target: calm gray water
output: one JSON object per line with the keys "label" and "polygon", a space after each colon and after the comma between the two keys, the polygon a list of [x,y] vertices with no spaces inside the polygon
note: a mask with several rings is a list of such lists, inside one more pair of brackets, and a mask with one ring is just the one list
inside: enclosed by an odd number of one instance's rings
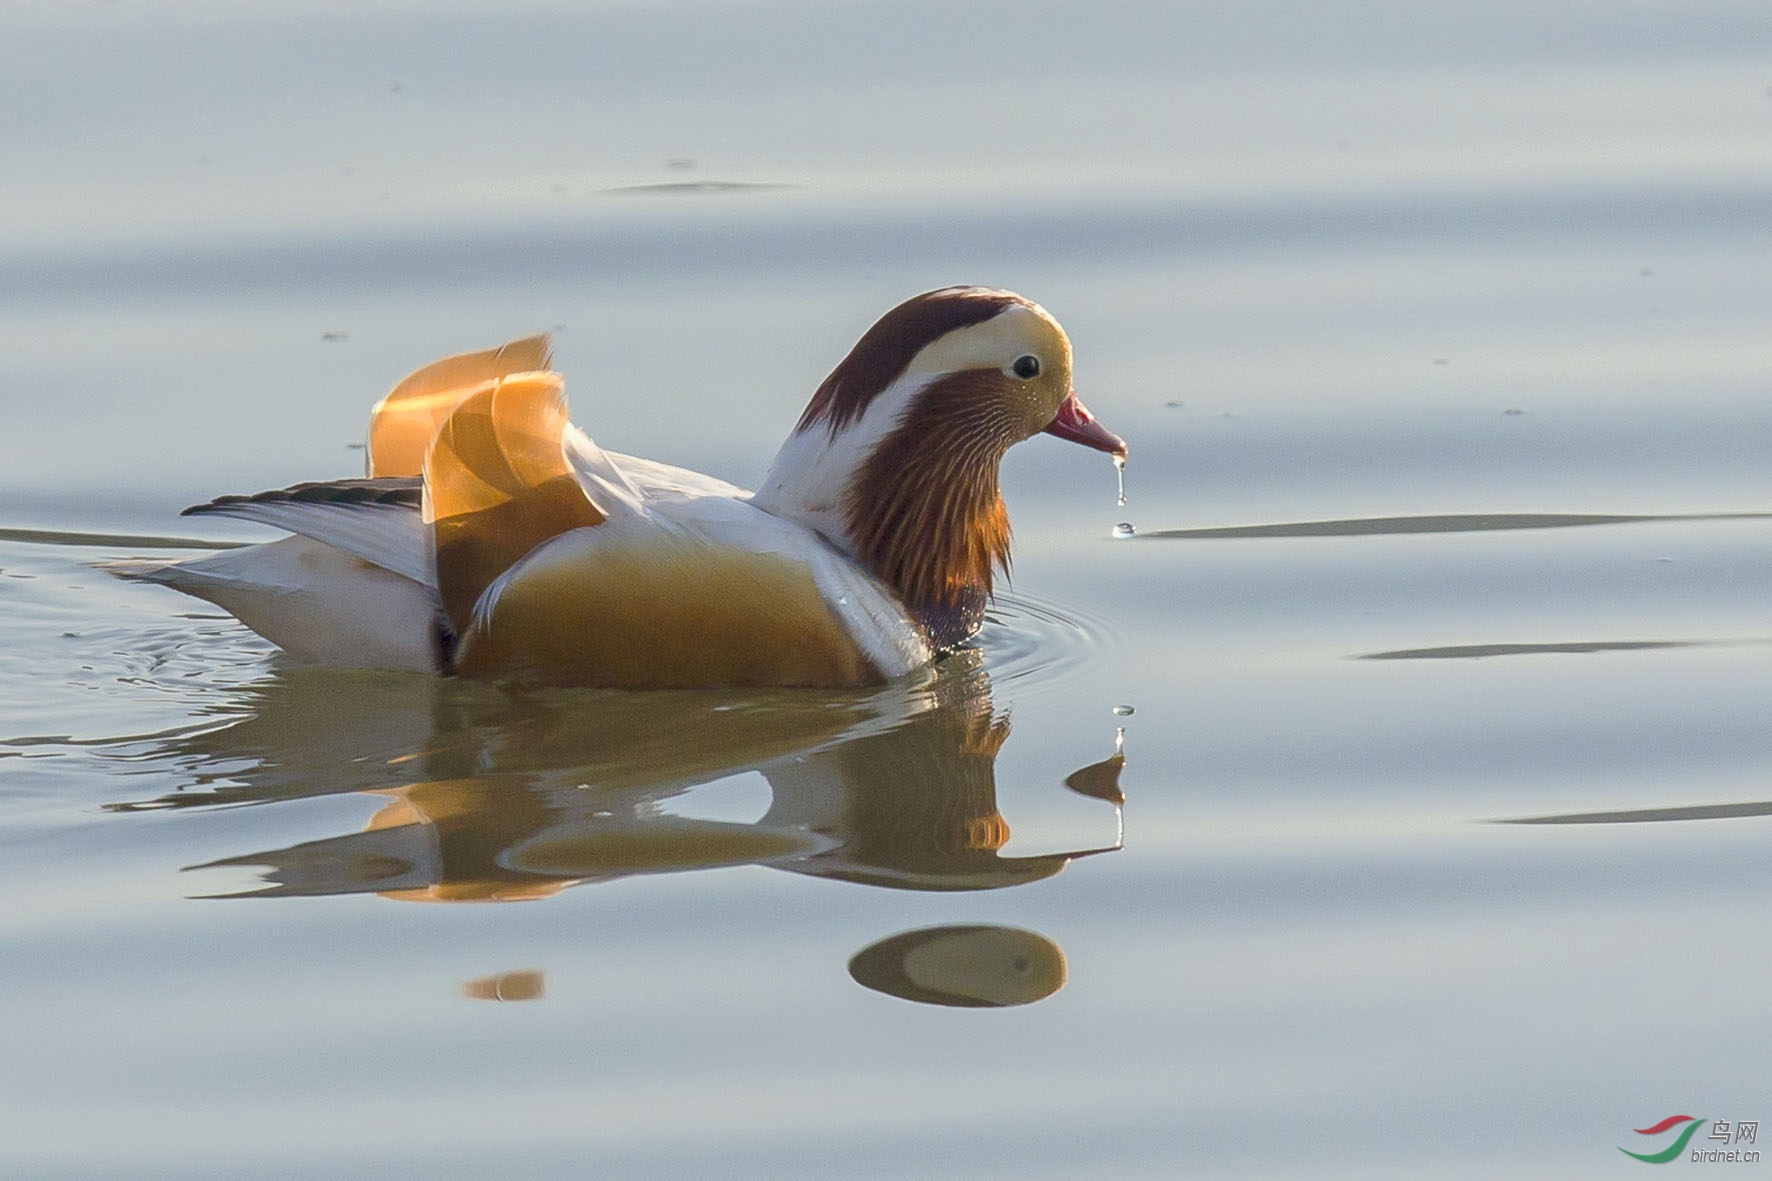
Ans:
{"label": "calm gray water", "polygon": [[[26,3],[0,45],[0,812],[0,1174],[24,1177],[1617,1176],[1674,1136],[1633,1132],[1674,1114],[1731,1123],[1772,1118],[1766,1031],[1772,819],[1772,11],[1759,2],[1438,5],[660,4]],[[552,327],[576,418],[603,443],[753,484],[819,379],[875,316],[910,293],[957,281],[1009,286],[1043,302],[1071,331],[1084,399],[1133,445],[1126,507],[1101,456],[1036,439],[1006,463],[1016,575],[977,651],[921,683],[848,696],[540,692],[299,669],[205,604],[99,574],[90,564],[268,535],[176,513],[213,495],[357,473],[366,409],[395,378],[432,357]]]}

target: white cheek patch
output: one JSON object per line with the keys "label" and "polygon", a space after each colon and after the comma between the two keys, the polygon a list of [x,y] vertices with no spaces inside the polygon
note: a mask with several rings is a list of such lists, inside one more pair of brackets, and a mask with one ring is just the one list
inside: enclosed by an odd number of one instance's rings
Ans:
{"label": "white cheek patch", "polygon": [[757,506],[776,515],[799,521],[841,547],[848,548],[845,507],[852,480],[883,439],[899,425],[913,396],[928,382],[929,376],[907,372],[872,401],[861,418],[833,435],[822,422],[792,434],[782,447],[754,498]]}
{"label": "white cheek patch", "polygon": [[989,320],[949,332],[917,353],[906,370],[906,375],[934,375],[978,368],[1001,368],[1007,373],[1015,358],[1027,352],[1040,356],[1043,367],[1055,363],[1057,359],[1049,355],[1053,341],[1064,339],[1051,317],[1036,305],[1014,305]]}

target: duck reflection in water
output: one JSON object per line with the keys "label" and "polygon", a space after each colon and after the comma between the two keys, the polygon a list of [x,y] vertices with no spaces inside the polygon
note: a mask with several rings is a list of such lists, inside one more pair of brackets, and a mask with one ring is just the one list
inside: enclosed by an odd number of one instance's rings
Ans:
{"label": "duck reflection in water", "polygon": [[[903,890],[958,891],[1007,887],[1050,877],[1078,857],[1117,849],[1120,842],[1019,857],[1001,853],[1011,832],[996,803],[995,760],[1011,728],[993,708],[990,679],[974,649],[945,659],[921,684],[866,692],[656,693],[517,689],[314,671],[285,674],[260,686],[251,713],[228,725],[166,741],[159,749],[196,781],[190,789],[119,809],[213,805],[363,791],[388,798],[362,831],[189,867],[259,867],[264,885],[222,898],[372,893],[407,901],[513,901],[547,897],[570,885],[644,874],[751,864]],[[1064,982],[1063,953],[1032,932],[972,927],[902,933],[857,955],[865,985],[933,1004],[1013,1004],[1046,996]],[[771,803],[754,823],[674,815],[666,806],[700,785],[750,772],[767,780]],[[1118,805],[1118,752],[1067,777],[1072,787]]]}

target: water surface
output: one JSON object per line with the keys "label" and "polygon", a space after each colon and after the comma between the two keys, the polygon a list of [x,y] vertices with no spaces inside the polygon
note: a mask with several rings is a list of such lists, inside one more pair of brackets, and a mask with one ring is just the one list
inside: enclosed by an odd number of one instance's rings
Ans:
{"label": "water surface", "polygon": [[[1768,253],[1772,248],[1772,19],[1760,3],[1215,8],[1146,4],[450,6],[156,4],[24,5],[3,45],[0,205],[0,725],[1,1173],[30,1177],[419,1176],[1600,1176],[1628,1170],[1662,1116],[1761,1120],[1772,677]],[[1101,457],[1036,439],[1005,464],[1016,568],[979,649],[910,684],[850,695],[548,692],[299,668],[207,605],[92,568],[263,537],[249,526],[175,515],[210,496],[357,473],[366,409],[395,378],[433,356],[551,328],[577,420],[605,444],[754,484],[817,382],[873,317],[911,293],[954,281],[1009,285],[1045,303],[1071,331],[1083,397],[1133,447],[1125,508]]]}

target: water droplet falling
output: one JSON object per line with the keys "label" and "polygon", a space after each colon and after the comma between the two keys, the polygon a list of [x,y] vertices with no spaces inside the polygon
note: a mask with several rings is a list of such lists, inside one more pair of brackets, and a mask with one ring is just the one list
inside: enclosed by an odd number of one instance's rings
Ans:
{"label": "water droplet falling", "polygon": [[1126,457],[1121,454],[1112,455],[1112,461],[1116,469],[1117,481],[1117,506],[1124,506],[1128,503],[1125,488],[1125,475]]}
{"label": "water droplet falling", "polygon": [[1135,530],[1133,524],[1126,522],[1122,522],[1115,525],[1112,532],[1113,539],[1128,539],[1135,536]]}
{"label": "water droplet falling", "polygon": [[1112,712],[1115,716],[1129,716],[1135,714],[1135,708],[1130,705],[1117,705],[1113,707]]}

